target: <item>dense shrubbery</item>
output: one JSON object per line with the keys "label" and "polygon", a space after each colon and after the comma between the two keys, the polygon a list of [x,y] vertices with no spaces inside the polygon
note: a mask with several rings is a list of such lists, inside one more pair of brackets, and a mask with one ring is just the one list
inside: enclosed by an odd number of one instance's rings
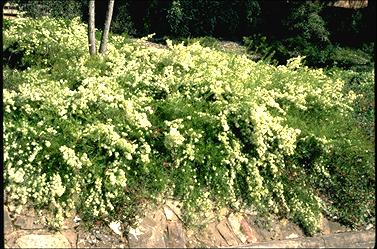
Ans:
{"label": "dense shrubbery", "polygon": [[311,43],[300,37],[290,38],[280,41],[269,40],[264,36],[257,34],[252,36],[243,38],[243,44],[251,53],[259,55],[255,59],[261,59],[267,62],[275,64],[285,64],[289,58],[300,56],[305,56],[305,64],[311,67],[322,68],[327,68],[338,67],[343,69],[347,69],[362,71],[370,71],[374,66],[374,43],[365,44],[363,48],[358,49],[329,44],[322,47],[318,47],[318,44]]}
{"label": "dense shrubbery", "polygon": [[[186,46],[168,41],[166,50],[146,46],[142,39],[130,42],[119,36],[111,36],[107,57],[90,57],[87,48],[86,27],[76,19],[66,21],[44,18],[39,20],[19,19],[12,21],[4,31],[4,49],[12,48],[11,53],[19,53],[19,63],[12,68],[5,66],[4,113],[4,183],[11,212],[19,212],[29,201],[37,207],[51,208],[55,215],[50,225],[59,226],[66,212],[76,208],[85,219],[123,219],[131,214],[129,210],[144,198],[157,199],[171,195],[183,201],[186,223],[201,224],[207,221],[208,211],[226,206],[237,209],[247,207],[263,212],[272,212],[296,220],[311,234],[318,229],[321,215],[325,211],[355,225],[361,225],[374,218],[374,185],[373,146],[365,142],[362,132],[352,122],[352,107],[359,97],[354,92],[344,88],[344,82],[335,76],[329,77],[321,69],[313,70],[301,65],[301,57],[289,60],[287,65],[275,67],[262,62],[257,63],[244,56],[218,51],[196,43]],[[360,205],[356,212],[349,208],[355,201]],[[360,190],[363,195],[351,195]],[[319,197],[327,194],[328,200]]]}
{"label": "dense shrubbery", "polygon": [[53,17],[70,19],[76,17],[81,17],[83,13],[83,6],[82,2],[75,0],[53,0],[55,1],[47,0],[10,0],[11,4],[12,3],[18,4],[21,12],[27,16],[36,18],[44,16],[49,16]]}
{"label": "dense shrubbery", "polygon": [[216,36],[234,36],[244,31],[246,27],[251,29],[256,24],[256,20],[260,10],[258,2],[253,0],[241,1],[223,1],[213,0],[209,1],[179,0],[173,0],[168,8],[166,17],[170,27],[171,34],[177,36],[201,36],[205,35]]}

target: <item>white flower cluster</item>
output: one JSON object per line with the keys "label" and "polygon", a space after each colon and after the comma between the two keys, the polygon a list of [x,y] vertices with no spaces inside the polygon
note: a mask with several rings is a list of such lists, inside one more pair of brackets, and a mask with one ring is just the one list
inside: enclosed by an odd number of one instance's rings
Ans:
{"label": "white flower cluster", "polygon": [[183,145],[184,141],[185,141],[185,137],[180,133],[178,129],[183,129],[184,127],[183,123],[182,125],[183,119],[177,119],[173,121],[165,121],[165,123],[169,129],[169,131],[165,133],[165,142],[166,146],[173,148],[176,147]]}
{"label": "white flower cluster", "polygon": [[[238,208],[241,204],[239,192],[247,192],[242,196],[254,203],[270,203],[270,208],[279,212],[278,203],[282,203],[284,211],[296,213],[308,227],[316,227],[319,215],[297,195],[290,201],[285,196],[290,189],[280,178],[286,171],[286,159],[296,155],[299,138],[313,134],[304,127],[297,127],[290,119],[303,117],[316,108],[328,116],[333,112],[346,113],[357,96],[352,92],[343,93],[343,81],[330,79],[320,70],[311,70],[301,65],[301,57],[290,60],[287,65],[277,67],[252,61],[244,57],[203,47],[198,43],[188,46],[167,41],[168,49],[151,48],[145,45],[145,39],[126,44],[124,38],[114,35],[110,40],[107,57],[89,57],[87,50],[86,26],[75,19],[66,24],[60,20],[45,18],[39,20],[29,19],[16,19],[4,33],[5,47],[18,42],[27,59],[38,55],[44,58],[37,66],[20,72],[20,83],[15,90],[4,89],[4,133],[5,189],[14,203],[11,211],[19,211],[29,199],[40,205],[53,205],[58,224],[67,211],[79,205],[96,217],[112,213],[119,199],[128,197],[124,190],[130,182],[140,182],[140,168],[149,173],[163,161],[167,173],[178,171],[188,181],[179,183],[170,178],[169,184],[186,184],[187,213],[199,212],[195,220],[206,220],[205,215],[216,205],[210,202],[215,197]],[[329,176],[326,166],[320,160],[313,166],[318,175]],[[316,137],[318,143],[324,146],[324,151],[329,152],[332,142],[322,137]],[[191,195],[197,187],[202,191],[198,198]],[[162,179],[155,179],[155,183],[160,183]]]}

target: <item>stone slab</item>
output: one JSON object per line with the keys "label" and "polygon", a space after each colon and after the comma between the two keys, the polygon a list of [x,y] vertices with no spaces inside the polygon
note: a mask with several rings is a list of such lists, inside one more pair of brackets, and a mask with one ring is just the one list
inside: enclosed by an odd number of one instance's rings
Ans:
{"label": "stone slab", "polygon": [[[325,236],[309,237],[295,239],[272,241],[264,242],[252,244],[243,245],[236,247],[239,248],[363,248],[363,246],[369,247],[375,244],[375,231],[368,231],[366,232],[348,232],[329,235]],[[234,246],[231,248],[236,248]]]}
{"label": "stone slab", "polygon": [[228,217],[227,219],[231,229],[241,242],[244,243],[247,241],[247,238],[244,233],[241,232],[241,222],[243,219],[242,215],[231,213]]}
{"label": "stone slab", "polygon": [[130,248],[148,248],[150,247],[165,248],[166,246],[164,238],[164,230],[161,226],[161,224],[154,219],[162,215],[147,214],[144,218],[139,225],[135,228],[130,229],[128,233],[128,242]]}
{"label": "stone slab", "polygon": [[7,234],[13,231],[13,228],[12,221],[9,214],[8,210],[6,206],[4,206],[3,214],[4,216],[3,215],[4,223],[4,233]]}
{"label": "stone slab", "polygon": [[177,222],[169,222],[167,225],[167,232],[168,230],[166,241],[165,239],[166,247],[171,248],[185,248],[186,241],[185,236],[185,232],[181,224]]}
{"label": "stone slab", "polygon": [[20,247],[21,248],[71,248],[70,242],[69,242],[67,238],[60,234],[50,235],[44,235],[28,234],[30,235],[26,235],[22,236],[16,240],[16,245]]}
{"label": "stone slab", "polygon": [[245,219],[243,219],[240,221],[241,227],[241,231],[246,235],[246,239],[247,243],[255,243],[259,240],[257,238],[258,236],[253,228],[251,228]]}
{"label": "stone slab", "polygon": [[238,245],[238,243],[237,239],[233,234],[233,233],[229,227],[228,226],[225,220],[222,220],[216,227],[221,235],[226,241],[229,246],[234,246]]}

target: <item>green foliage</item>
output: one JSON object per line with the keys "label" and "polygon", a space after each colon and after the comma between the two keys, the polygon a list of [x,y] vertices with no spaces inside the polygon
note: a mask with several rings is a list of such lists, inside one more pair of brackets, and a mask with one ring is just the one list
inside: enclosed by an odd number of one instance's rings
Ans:
{"label": "green foliage", "polygon": [[171,2],[171,6],[167,9],[166,18],[170,27],[171,34],[177,36],[187,36],[220,35],[227,35],[229,36],[238,32],[244,26],[252,27],[256,22],[256,18],[259,14],[260,10],[258,1],[253,0],[241,1],[234,1],[230,2],[226,1],[212,1],[175,0]]}
{"label": "green foliage", "polygon": [[34,1],[26,0],[12,0],[9,2],[15,3],[19,6],[21,11],[25,13],[25,16],[36,18],[44,16],[48,16],[67,19],[71,19],[75,17],[82,17],[82,5],[81,1],[73,0],[53,0],[55,1],[47,0],[32,0]]}
{"label": "green foliage", "polygon": [[178,34],[185,35],[189,34],[189,32],[188,27],[186,23],[184,23],[184,15],[183,11],[181,4],[179,0],[174,0],[171,7],[167,12],[167,19],[170,26],[170,29],[172,33],[177,35]]}
{"label": "green foliage", "polygon": [[328,73],[331,77],[338,78],[346,82],[345,87],[346,90],[351,90],[358,94],[358,97],[354,103],[353,107],[354,111],[353,114],[357,122],[357,126],[362,128],[365,135],[367,135],[372,144],[374,143],[375,133],[375,116],[374,112],[375,108],[375,97],[374,93],[375,81],[374,82],[375,77],[374,70],[368,71],[364,71],[342,70],[334,68],[330,70],[329,69]]}
{"label": "green foliage", "polygon": [[220,45],[219,40],[213,37],[205,36],[206,37],[187,38],[176,39],[173,43],[173,44],[177,44],[183,42],[184,45],[187,46],[191,45],[195,43],[199,43],[201,46],[216,49],[220,49]]}
{"label": "green foliage", "polygon": [[121,5],[115,9],[114,17],[111,24],[111,30],[113,33],[120,34],[125,33],[129,35],[134,35],[136,34],[136,30],[133,25],[131,17],[128,10],[128,3],[126,2]]}
{"label": "green foliage", "polygon": [[[72,64],[76,61],[88,51],[87,46],[78,46],[78,44],[87,44],[87,36],[85,32],[85,26],[79,24],[79,18],[74,18],[70,20],[62,18],[52,23],[48,17],[42,17],[41,19],[19,18],[11,21],[12,25],[8,28],[4,30],[4,36],[8,37],[4,41],[2,50],[9,51],[14,54],[18,54],[19,67],[30,67],[31,65],[43,67],[52,67],[55,63],[60,64],[65,64],[65,67],[72,67]],[[25,25],[25,20],[30,21],[30,24]],[[71,38],[75,35],[75,39]]]}
{"label": "green foliage", "polygon": [[[124,37],[113,35],[109,40],[107,56],[89,56],[87,50],[86,27],[75,19],[68,21],[46,18],[36,20],[26,18],[13,21],[8,29],[4,30],[4,47],[13,46],[22,53],[21,61],[29,66],[24,71],[6,68],[4,96],[4,186],[11,212],[19,212],[28,202],[39,208],[47,208],[55,215],[50,224],[59,228],[67,212],[75,208],[83,219],[132,220],[132,213],[145,199],[158,201],[164,197],[177,198],[183,202],[183,213],[186,224],[203,224],[209,221],[209,212],[227,206],[237,210],[246,207],[262,212],[271,212],[296,220],[310,235],[316,232],[327,203],[318,197],[332,187],[335,212],[342,220],[362,225],[375,217],[368,193],[374,192],[373,161],[368,159],[374,151],[364,139],[352,116],[352,108],[358,97],[353,90],[346,89],[344,80],[326,75],[321,69],[314,70],[302,65],[302,57],[290,59],[286,65],[274,66],[261,62],[255,62],[242,55],[233,54],[200,45],[200,40],[191,44],[173,44],[167,39],[167,49],[145,45],[146,38],[130,41]],[[341,190],[342,182],[355,193],[359,186],[364,195],[346,198],[346,192]],[[362,204],[354,213],[351,208],[354,199]],[[364,175],[367,182],[363,183],[360,174]],[[353,146],[347,148],[348,139]],[[352,151],[354,145],[360,149]]]}
{"label": "green foliage", "polygon": [[258,60],[260,59],[266,62],[266,63],[277,64],[277,63],[276,59],[271,59],[275,56],[275,51],[274,46],[269,44],[267,40],[267,37],[260,34],[256,34],[248,37],[243,37],[243,41],[244,45],[247,49],[249,51],[253,54],[253,59]]}
{"label": "green foliage", "polygon": [[293,36],[303,38],[304,40],[319,44],[325,44],[329,42],[329,33],[326,28],[326,24],[320,14],[322,10],[323,6],[320,2],[307,1],[299,2],[293,4],[292,11],[288,17],[286,21],[286,26]]}
{"label": "green foliage", "polygon": [[354,49],[335,46],[337,47],[330,47],[327,49],[329,54],[326,63],[327,65],[332,66],[338,67],[346,69],[361,70],[365,71],[365,69],[369,69],[373,67],[371,63],[372,59],[371,56],[360,49]]}
{"label": "green foliage", "polygon": [[267,39],[267,37],[259,34],[243,38],[244,44],[256,60],[263,60],[266,62],[273,64],[283,64],[290,58],[300,56],[305,56],[305,64],[312,67],[337,67],[345,69],[364,71],[371,70],[374,66],[374,43],[364,44],[363,47],[358,49],[329,44],[323,47],[319,46],[301,37],[296,37],[288,38],[282,41],[275,41]]}

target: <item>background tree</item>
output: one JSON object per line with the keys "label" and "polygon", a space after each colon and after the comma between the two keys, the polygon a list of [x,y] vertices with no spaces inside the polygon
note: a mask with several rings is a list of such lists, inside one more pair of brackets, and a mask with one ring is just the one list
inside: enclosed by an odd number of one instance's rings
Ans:
{"label": "background tree", "polygon": [[110,0],[108,6],[104,28],[102,35],[102,36],[99,53],[105,54],[107,47],[108,38],[110,27],[111,22],[112,18],[114,4],[114,0]]}
{"label": "background tree", "polygon": [[94,0],[90,0],[89,3],[89,13],[88,30],[89,48],[89,53],[92,55],[96,54],[96,46],[95,27],[95,2]]}

